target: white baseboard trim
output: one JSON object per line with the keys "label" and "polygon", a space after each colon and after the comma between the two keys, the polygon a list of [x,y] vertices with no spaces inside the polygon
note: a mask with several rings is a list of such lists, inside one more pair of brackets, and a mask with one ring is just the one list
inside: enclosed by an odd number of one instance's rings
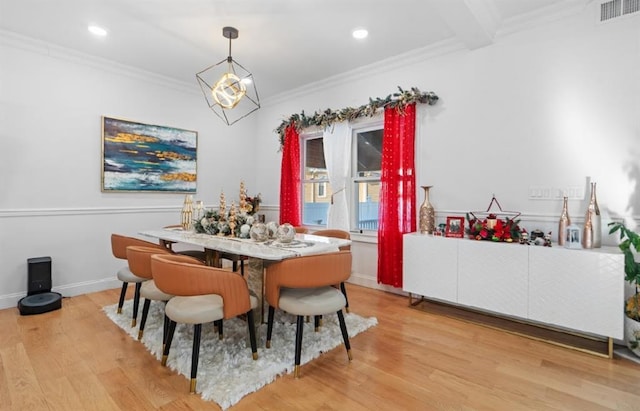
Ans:
{"label": "white baseboard trim", "polygon": [[[121,287],[122,283],[113,277],[96,280],[70,284],[61,286],[53,287],[51,291],[60,293],[64,297],[70,297],[94,292]],[[26,289],[23,293],[16,293],[4,295],[0,295],[0,309],[12,308],[17,306],[19,300],[27,295]]]}
{"label": "white baseboard trim", "polygon": [[[97,280],[76,283],[53,287],[52,291],[60,293],[64,297],[69,297],[121,287],[122,283],[115,278],[111,277]],[[348,283],[350,283],[370,288],[402,295],[408,295],[401,289],[377,283],[377,279],[363,274],[356,273],[352,273]],[[23,293],[16,293],[4,295],[0,295],[0,309],[12,308],[17,306],[19,300],[27,295],[26,291]]]}
{"label": "white baseboard trim", "polygon": [[348,281],[348,283],[354,284],[373,289],[375,289],[393,293],[401,295],[409,295],[401,289],[381,284],[378,283],[376,278],[372,278],[371,276],[353,272]]}

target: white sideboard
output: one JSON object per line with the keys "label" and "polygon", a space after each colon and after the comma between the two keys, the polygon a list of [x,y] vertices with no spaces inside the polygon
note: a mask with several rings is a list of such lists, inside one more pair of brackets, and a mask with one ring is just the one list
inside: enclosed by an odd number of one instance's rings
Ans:
{"label": "white sideboard", "polygon": [[444,302],[570,330],[617,339],[623,339],[624,269],[624,259],[622,254],[615,246],[589,250],[567,249],[563,247],[547,247],[450,238],[413,233],[403,236],[403,291]]}

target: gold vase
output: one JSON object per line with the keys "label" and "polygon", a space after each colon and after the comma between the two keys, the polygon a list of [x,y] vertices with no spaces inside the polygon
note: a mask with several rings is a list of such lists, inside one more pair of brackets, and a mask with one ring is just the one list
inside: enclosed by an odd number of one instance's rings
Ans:
{"label": "gold vase", "polygon": [[419,220],[419,227],[420,233],[427,234],[433,234],[435,230],[435,211],[433,206],[430,202],[429,197],[429,191],[432,186],[421,186],[424,191],[424,201],[420,207]]}
{"label": "gold vase", "polygon": [[571,225],[571,221],[568,212],[568,197],[564,196],[563,199],[563,206],[561,214],[559,221],[557,237],[558,245],[563,246],[565,245],[566,237],[566,230],[569,225]]}
{"label": "gold vase", "polygon": [[185,195],[185,199],[183,205],[181,213],[181,224],[183,229],[189,231],[192,227],[193,205],[192,199],[192,195]]}

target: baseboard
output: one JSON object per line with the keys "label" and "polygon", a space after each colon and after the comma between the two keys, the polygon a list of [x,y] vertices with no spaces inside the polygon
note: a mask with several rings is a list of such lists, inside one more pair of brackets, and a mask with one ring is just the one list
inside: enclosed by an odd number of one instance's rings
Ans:
{"label": "baseboard", "polygon": [[[52,291],[60,293],[64,297],[68,297],[116,288],[120,287],[122,283],[113,277],[65,285],[53,287]],[[26,289],[23,293],[16,293],[4,295],[0,295],[0,309],[12,308],[17,307],[18,301],[27,295]]]}
{"label": "baseboard", "polygon": [[406,296],[409,295],[401,289],[377,283],[377,279],[370,276],[353,272],[347,282],[350,283],[373,289],[380,290]]}

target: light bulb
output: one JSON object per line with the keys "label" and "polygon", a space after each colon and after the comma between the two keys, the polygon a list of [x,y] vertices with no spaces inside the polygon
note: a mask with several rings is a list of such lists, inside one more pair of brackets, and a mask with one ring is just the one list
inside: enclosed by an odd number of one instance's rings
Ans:
{"label": "light bulb", "polygon": [[215,101],[222,107],[228,109],[234,108],[246,94],[246,85],[240,81],[239,77],[232,73],[225,73],[215,84],[212,90],[212,95]]}

